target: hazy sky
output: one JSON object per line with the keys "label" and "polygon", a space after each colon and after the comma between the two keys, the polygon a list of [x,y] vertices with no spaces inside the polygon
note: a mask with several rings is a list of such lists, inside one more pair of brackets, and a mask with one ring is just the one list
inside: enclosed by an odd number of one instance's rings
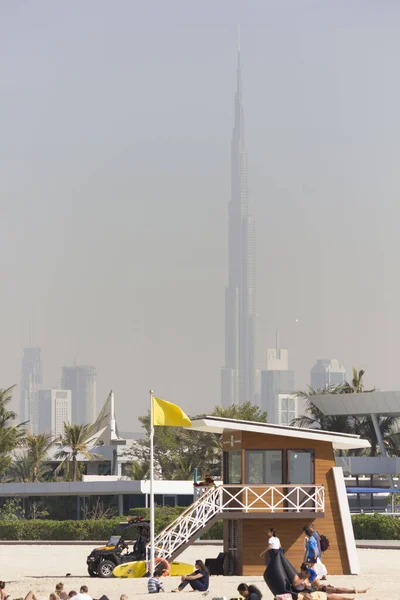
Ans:
{"label": "hazy sky", "polygon": [[146,412],[149,388],[193,414],[215,407],[220,397],[220,368],[224,362],[224,289],[227,279],[227,210],[230,193],[230,148],[236,68],[236,21],[240,21],[249,166],[250,205],[256,219],[258,294],[262,347],[274,347],[274,330],[279,327],[300,387],[308,383],[310,369],[317,357],[336,357],[349,369],[354,365],[367,371],[367,383],[383,389],[399,389],[398,355],[400,324],[399,240],[400,58],[400,3],[396,0],[201,0],[107,0],[43,1],[1,0],[0,5],[0,247],[1,306],[0,388],[19,382],[22,348],[29,343],[29,322],[33,320],[38,344],[42,349],[45,386],[59,385],[62,364],[89,363],[98,367],[98,407],[111,387],[115,390],[120,430],[137,429],[136,415]]}

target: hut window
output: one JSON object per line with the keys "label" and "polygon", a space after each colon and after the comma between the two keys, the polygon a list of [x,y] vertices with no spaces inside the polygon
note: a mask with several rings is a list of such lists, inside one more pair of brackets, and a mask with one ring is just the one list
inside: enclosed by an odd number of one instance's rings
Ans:
{"label": "hut window", "polygon": [[226,483],[231,484],[242,484],[242,451],[233,451],[225,453],[226,457],[226,476],[224,479]]}
{"label": "hut window", "polygon": [[287,450],[287,463],[288,479],[287,483],[292,484],[310,484],[314,483],[315,476],[314,475],[314,450],[299,449],[297,450]]}
{"label": "hut window", "polygon": [[251,484],[283,484],[283,467],[282,450],[246,450],[246,483]]}

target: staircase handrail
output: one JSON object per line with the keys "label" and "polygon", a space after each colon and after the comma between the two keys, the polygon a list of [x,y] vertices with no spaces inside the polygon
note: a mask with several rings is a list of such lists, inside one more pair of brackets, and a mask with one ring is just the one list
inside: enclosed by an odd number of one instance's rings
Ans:
{"label": "staircase handrail", "polygon": [[179,522],[192,513],[197,508],[209,497],[215,494],[217,489],[220,494],[219,490],[225,487],[221,485],[219,486],[215,485],[206,491],[201,494],[196,500],[196,501],[186,508],[183,512],[179,514],[177,518],[172,521],[171,523],[155,536],[155,540],[161,537],[167,533],[175,528]]}

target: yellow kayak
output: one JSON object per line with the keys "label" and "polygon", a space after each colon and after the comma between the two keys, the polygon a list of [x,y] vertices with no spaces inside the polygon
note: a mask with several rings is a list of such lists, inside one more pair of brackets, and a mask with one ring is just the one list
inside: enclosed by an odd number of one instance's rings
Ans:
{"label": "yellow kayak", "polygon": [[146,561],[135,561],[126,563],[116,566],[113,572],[113,577],[126,578],[139,578],[144,576],[147,570]]}
{"label": "yellow kayak", "polygon": [[[146,561],[135,561],[119,565],[113,570],[114,577],[123,578],[139,578],[144,576],[147,570],[147,565]],[[170,565],[170,569],[169,576],[178,576],[187,575],[193,572],[193,566],[192,564],[177,562],[172,562]]]}
{"label": "yellow kayak", "polygon": [[172,576],[182,576],[187,575],[193,573],[194,568],[192,564],[183,563],[179,562],[172,562],[170,565],[170,571],[169,575]]}

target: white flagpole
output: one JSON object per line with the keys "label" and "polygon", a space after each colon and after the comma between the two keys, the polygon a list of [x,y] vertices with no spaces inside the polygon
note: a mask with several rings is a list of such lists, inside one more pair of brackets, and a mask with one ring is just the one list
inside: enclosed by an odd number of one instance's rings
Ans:
{"label": "white flagpole", "polygon": [[153,576],[155,565],[154,528],[154,523],[155,519],[154,514],[154,492],[153,488],[154,472],[154,441],[153,408],[153,391],[151,390],[149,391],[150,397],[150,576]]}

